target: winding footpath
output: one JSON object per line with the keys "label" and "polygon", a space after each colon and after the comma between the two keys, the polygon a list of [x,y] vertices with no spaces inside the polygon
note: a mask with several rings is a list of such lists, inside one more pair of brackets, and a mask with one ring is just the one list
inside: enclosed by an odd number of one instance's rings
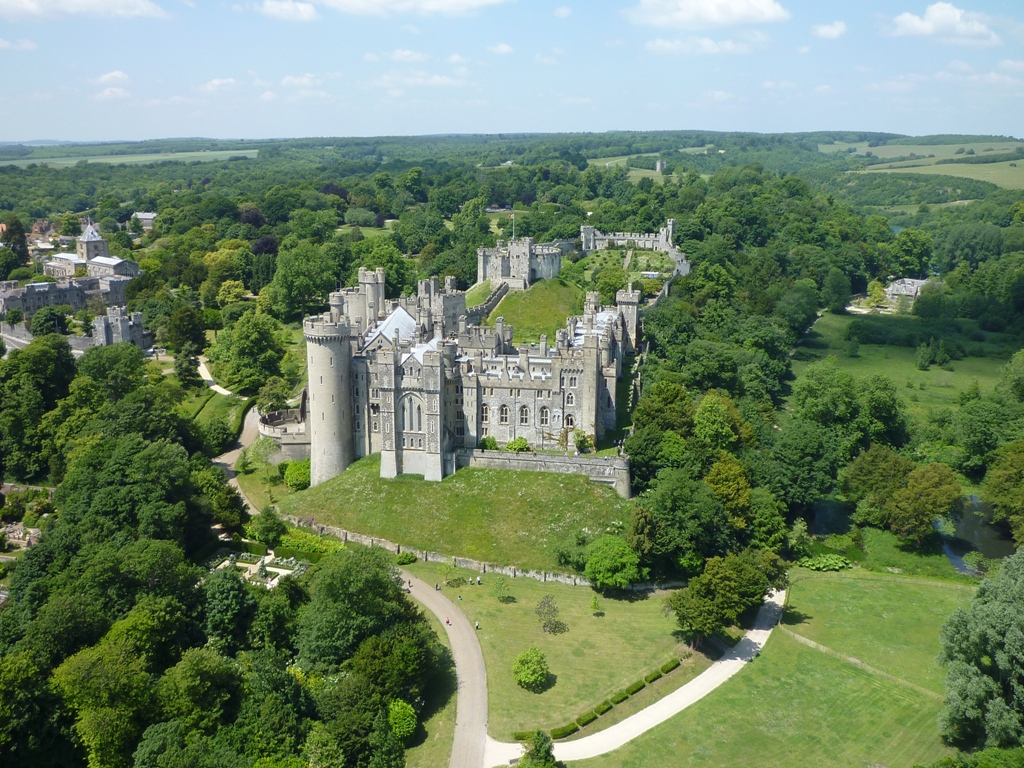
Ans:
{"label": "winding footpath", "polygon": [[[412,583],[411,596],[437,617],[446,629],[455,662],[458,681],[457,712],[453,748],[448,768],[493,768],[511,764],[523,755],[524,749],[520,743],[499,742],[487,735],[487,712],[488,702],[486,674],[482,652],[475,630],[459,608],[441,592],[404,571],[403,578]],[[609,728],[580,739],[555,744],[554,755],[559,761],[577,761],[595,757],[615,750],[669,719],[701,699],[735,675],[760,652],[781,617],[786,592],[774,592],[759,609],[753,626],[732,649],[697,677],[648,707]]]}

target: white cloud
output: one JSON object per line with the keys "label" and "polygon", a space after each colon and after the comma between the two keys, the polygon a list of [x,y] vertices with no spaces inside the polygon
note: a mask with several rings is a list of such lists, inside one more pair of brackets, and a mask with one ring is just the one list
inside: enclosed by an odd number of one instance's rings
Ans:
{"label": "white cloud", "polygon": [[29,51],[35,50],[37,47],[35,43],[26,39],[15,41],[10,41],[0,38],[0,50]]}
{"label": "white cloud", "polygon": [[960,60],[954,60],[949,63],[948,68],[951,71],[961,73],[969,73],[974,71],[974,67],[968,63]]}
{"label": "white cloud", "polygon": [[830,24],[826,24],[818,25],[813,28],[814,35],[820,38],[827,39],[837,39],[845,35],[848,26],[842,21],[836,21]]}
{"label": "white cloud", "polygon": [[1013,72],[1024,72],[1024,60],[1003,60],[1000,64],[1000,68],[1006,71]]}
{"label": "white cloud", "polygon": [[315,75],[307,73],[303,75],[293,76],[289,75],[282,78],[281,85],[288,88],[304,89],[308,89],[318,85],[320,81]]}
{"label": "white cloud", "polygon": [[385,90],[391,97],[401,97],[408,89],[427,88],[446,88],[459,87],[465,84],[464,80],[458,78],[421,71],[412,72],[394,72],[381,75],[372,81],[372,86]]}
{"label": "white cloud", "polygon": [[825,95],[832,94],[836,92],[836,90],[833,86],[825,84],[814,87],[814,92],[818,94]]}
{"label": "white cloud", "polygon": [[488,47],[488,50],[495,54],[506,55],[513,53],[513,48],[509,44],[502,42]]}
{"label": "white cloud", "polygon": [[919,16],[905,12],[894,18],[890,32],[896,36],[910,36],[933,37],[944,43],[980,46],[991,46],[1001,43],[999,36],[986,25],[987,17],[981,14],[962,10],[947,2],[937,2],[927,7],[924,16]]}
{"label": "white cloud", "polygon": [[640,0],[640,4],[626,12],[636,23],[687,28],[702,28],[715,26],[756,24],[783,21],[789,18],[789,12],[775,0]]}
{"label": "white cloud", "polygon": [[419,52],[405,49],[396,49],[387,56],[393,61],[403,63],[413,63],[425,61],[428,57],[424,54]]}
{"label": "white cloud", "polygon": [[367,53],[362,56],[363,60],[372,63],[378,62],[380,59],[380,55],[373,53]]}
{"label": "white cloud", "polygon": [[731,40],[718,41],[705,37],[695,38],[667,40],[659,38],[649,41],[645,46],[646,50],[658,54],[724,54],[745,53],[749,51],[748,45]]}
{"label": "white cloud", "polygon": [[166,12],[158,5],[150,0],[0,0],[0,17],[10,19],[84,15],[114,17],[167,17]]}
{"label": "white cloud", "polygon": [[720,102],[728,101],[734,98],[734,94],[724,91],[717,90],[709,92],[707,94],[713,101]]}
{"label": "white cloud", "polygon": [[113,70],[115,71],[108,72],[98,77],[91,81],[95,84],[104,85],[110,85],[116,83],[125,83],[130,80],[129,76],[124,72],[120,70]]}
{"label": "white cloud", "polygon": [[99,101],[108,101],[123,100],[131,97],[130,92],[123,88],[119,87],[111,87],[103,90],[95,95],[95,99]]}
{"label": "white cloud", "polygon": [[904,94],[917,90],[918,82],[924,79],[921,75],[904,75],[884,81],[868,84],[867,89],[875,92],[891,94]]}
{"label": "white cloud", "polygon": [[277,94],[272,91],[266,91],[259,97],[260,101],[267,102],[273,101],[277,98]]}
{"label": "white cloud", "polygon": [[420,34],[420,29],[412,24],[406,24],[402,26],[402,30],[411,34],[417,35]]}
{"label": "white cloud", "polygon": [[457,53],[451,55],[447,57],[446,61],[451,64],[465,64],[468,60],[464,57]]}
{"label": "white cloud", "polygon": [[802,54],[808,54],[812,50],[810,46],[802,46],[797,48],[797,53]]}
{"label": "white cloud", "polygon": [[556,17],[562,19],[570,17],[572,15],[572,11],[571,7],[565,6],[556,7],[553,13]]}
{"label": "white cloud", "polygon": [[560,57],[564,56],[564,51],[560,48],[556,47],[545,53],[537,53],[534,57],[534,61],[539,64],[550,66],[556,64]]}
{"label": "white cloud", "polygon": [[227,89],[236,84],[238,82],[233,78],[215,78],[200,86],[200,90],[208,93],[212,93]]}
{"label": "white cloud", "polygon": [[790,90],[796,88],[795,84],[789,81],[769,81],[762,82],[762,87],[767,90]]}
{"label": "white cloud", "polygon": [[300,2],[296,0],[263,0],[256,8],[262,14],[272,18],[290,21],[313,21],[320,18],[316,8],[311,2]]}
{"label": "white cloud", "polygon": [[568,106],[585,106],[592,103],[592,99],[588,97],[567,96],[561,99],[561,104]]}
{"label": "white cloud", "polygon": [[379,16],[394,13],[412,13],[422,15],[436,14],[455,15],[470,13],[483,7],[501,4],[508,0],[316,0],[315,5],[326,7],[345,13],[370,16]]}

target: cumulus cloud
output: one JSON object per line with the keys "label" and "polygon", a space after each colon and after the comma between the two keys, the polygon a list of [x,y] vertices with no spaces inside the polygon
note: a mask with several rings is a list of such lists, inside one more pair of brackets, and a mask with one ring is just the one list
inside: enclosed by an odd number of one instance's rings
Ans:
{"label": "cumulus cloud", "polygon": [[238,82],[233,78],[216,78],[209,81],[200,87],[200,90],[209,93],[213,93],[227,89],[236,84]]}
{"label": "cumulus cloud", "polygon": [[259,98],[260,101],[267,102],[273,101],[277,98],[277,94],[272,91],[268,90],[261,94]]}
{"label": "cumulus cloud", "polygon": [[495,54],[506,55],[513,53],[513,48],[509,44],[502,42],[488,47],[488,50]]}
{"label": "cumulus cloud", "polygon": [[281,83],[283,87],[299,89],[309,89],[320,83],[319,78],[312,74],[307,73],[302,75],[290,75],[282,78]]}
{"label": "cumulus cloud", "polygon": [[695,29],[716,26],[757,24],[783,21],[789,18],[789,12],[775,0],[640,0],[640,4],[626,11],[632,20],[637,23]]}
{"label": "cumulus cloud", "polygon": [[982,14],[962,10],[948,2],[937,2],[927,7],[923,16],[917,16],[907,11],[894,18],[890,31],[894,36],[909,36],[932,37],[943,43],[980,46],[991,46],[1001,43],[999,36],[989,28],[986,17]]}
{"label": "cumulus cloud", "polygon": [[1011,72],[1024,72],[1024,60],[1010,60],[1008,59],[1001,61],[1000,66],[1003,70]]}
{"label": "cumulus cloud", "polygon": [[843,36],[847,30],[847,25],[842,21],[836,21],[830,24],[826,24],[818,25],[813,28],[814,35],[820,38],[827,39],[837,39]]}
{"label": "cumulus cloud", "polygon": [[446,61],[451,64],[457,65],[467,63],[467,59],[459,54],[455,53],[447,57]]}
{"label": "cumulus cloud", "polygon": [[645,46],[647,51],[658,54],[726,54],[747,53],[749,49],[748,45],[731,40],[725,40],[719,41],[704,37],[693,37],[695,38],[667,40],[659,38],[649,41]]}
{"label": "cumulus cloud", "polygon": [[10,19],[86,15],[112,17],[166,17],[166,13],[160,6],[150,0],[0,0],[0,17]]}
{"label": "cumulus cloud", "polygon": [[108,85],[116,83],[125,83],[130,80],[129,76],[122,70],[113,70],[115,71],[108,72],[92,80],[91,82],[101,85]]}
{"label": "cumulus cloud", "polygon": [[411,72],[394,72],[381,75],[372,81],[372,86],[385,90],[391,97],[401,97],[408,89],[429,88],[447,88],[460,87],[466,83],[463,79],[421,71]]}
{"label": "cumulus cloud", "polygon": [[396,49],[387,56],[392,60],[401,63],[413,63],[425,61],[428,58],[427,55],[416,51],[404,49]]}
{"label": "cumulus cloud", "polygon": [[562,19],[570,17],[572,13],[571,7],[565,6],[556,7],[553,13],[558,18],[562,18]]}
{"label": "cumulus cloud", "polygon": [[393,13],[427,15],[433,14],[450,15],[466,14],[487,6],[502,4],[509,0],[313,0],[313,2],[294,2],[290,0],[278,0],[281,2],[296,5],[307,5],[333,9],[346,14],[373,16],[381,16]]}
{"label": "cumulus cloud", "polygon": [[789,81],[773,81],[769,80],[762,83],[762,87],[767,90],[790,90],[796,88],[795,84]]}
{"label": "cumulus cloud", "polygon": [[313,21],[320,18],[316,8],[311,2],[301,2],[294,0],[263,0],[257,7],[258,11],[268,17],[290,21]]}
{"label": "cumulus cloud", "polygon": [[112,101],[128,99],[132,96],[129,91],[121,87],[109,87],[96,94],[94,98],[99,101]]}
{"label": "cumulus cloud", "polygon": [[0,50],[29,51],[35,50],[37,47],[35,43],[26,39],[15,41],[10,41],[0,38]]}
{"label": "cumulus cloud", "polygon": [[542,52],[538,53],[534,56],[534,60],[536,63],[549,66],[557,63],[560,57],[564,56],[564,51],[558,47],[550,49],[550,52]]}

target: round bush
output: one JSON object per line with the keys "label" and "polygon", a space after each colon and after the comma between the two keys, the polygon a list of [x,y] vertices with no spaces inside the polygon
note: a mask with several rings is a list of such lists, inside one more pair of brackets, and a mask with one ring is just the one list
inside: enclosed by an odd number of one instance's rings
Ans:
{"label": "round bush", "polygon": [[417,717],[414,708],[403,700],[397,699],[390,702],[388,714],[388,718],[391,729],[395,736],[404,743],[408,741],[415,732],[417,725]]}
{"label": "round bush", "polygon": [[524,689],[537,693],[544,689],[550,674],[545,655],[538,647],[534,646],[517,656],[514,662],[512,670],[513,676],[517,684]]}
{"label": "round bush", "polygon": [[284,474],[285,483],[294,491],[304,490],[310,486],[310,475],[311,469],[310,458],[299,461],[290,462],[287,467]]}

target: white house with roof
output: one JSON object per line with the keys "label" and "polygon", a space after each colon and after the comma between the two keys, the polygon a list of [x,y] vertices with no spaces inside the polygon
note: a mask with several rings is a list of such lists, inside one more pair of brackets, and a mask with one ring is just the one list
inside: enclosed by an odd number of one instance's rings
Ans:
{"label": "white house with roof", "polygon": [[928,280],[915,279],[909,278],[901,278],[892,282],[884,289],[887,299],[891,302],[895,302],[902,297],[907,297],[912,301],[916,300],[923,286],[927,284]]}

